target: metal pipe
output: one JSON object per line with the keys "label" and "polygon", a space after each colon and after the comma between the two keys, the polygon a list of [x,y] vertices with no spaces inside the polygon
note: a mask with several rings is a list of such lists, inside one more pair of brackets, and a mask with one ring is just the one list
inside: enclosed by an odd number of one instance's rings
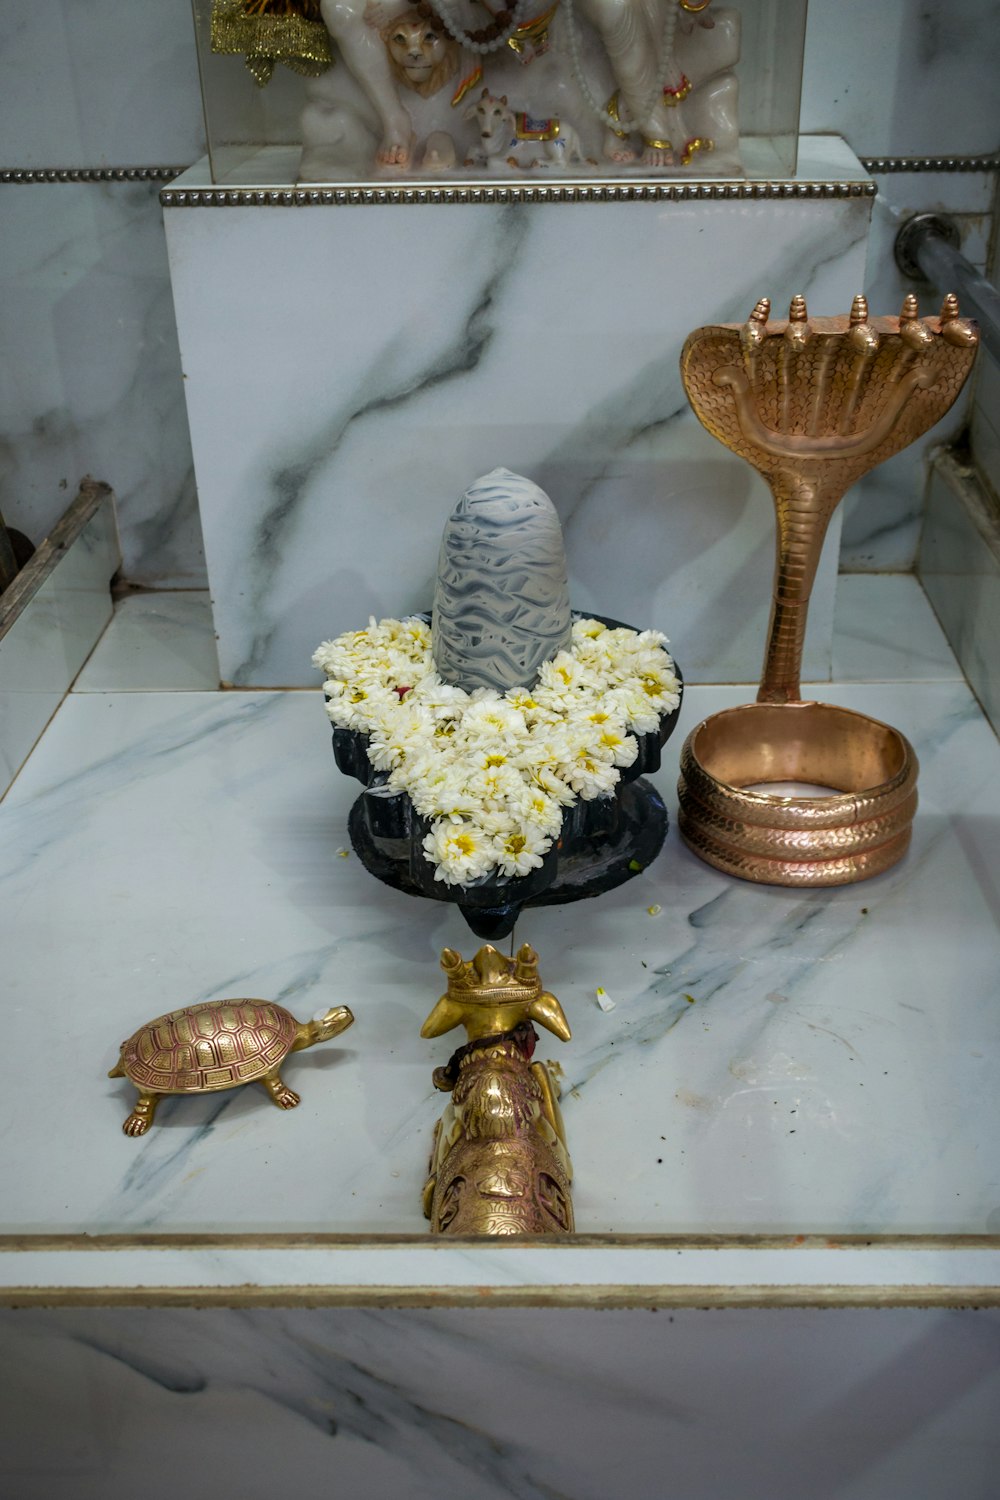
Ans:
{"label": "metal pipe", "polygon": [[962,313],[975,318],[980,326],[981,342],[994,360],[1000,362],[1000,293],[958,250],[960,239],[958,228],[953,221],[941,215],[928,213],[914,216],[902,225],[896,237],[894,252],[898,267],[907,277],[928,282],[944,295],[952,291],[957,295]]}

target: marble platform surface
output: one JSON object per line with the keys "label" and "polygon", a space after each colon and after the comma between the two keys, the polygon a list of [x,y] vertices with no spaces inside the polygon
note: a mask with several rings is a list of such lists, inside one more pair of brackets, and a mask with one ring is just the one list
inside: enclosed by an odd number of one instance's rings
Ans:
{"label": "marble platform surface", "polygon": [[137,592],[118,599],[107,629],[74,684],[75,692],[142,692],[211,691],[219,686],[219,673],[209,594],[203,590]]}
{"label": "marble platform surface", "polygon": [[[800,291],[816,312],[845,311],[862,285],[871,199],[863,195],[865,174],[842,141],[818,137],[803,143],[801,171],[812,181],[857,183],[859,195],[755,201],[276,207],[172,206],[165,213],[191,432],[223,681],[244,687],[312,685],[311,653],[318,641],[368,619],[427,607],[442,527],[457,498],[477,476],[502,463],[542,484],[564,524],[573,605],[667,631],[688,681],[745,681],[759,672],[774,551],[774,513],[764,482],[702,429],[687,406],[677,365],[684,338],[699,323],[743,321],[760,295],[771,294],[777,311]],[[834,521],[812,601],[806,668],[810,677],[828,678],[839,519]],[[290,214],[295,224],[295,278],[273,297],[251,290],[257,267],[286,264]],[[173,197],[207,179],[201,165],[180,179]]]}
{"label": "marble platform surface", "polygon": [[[910,681],[837,683],[823,695],[883,717],[909,734],[921,759],[921,803],[912,851],[898,869],[858,887],[804,893],[743,885],[702,866],[671,833],[663,856],[637,881],[590,904],[528,912],[515,934],[540,950],[543,976],[564,1003],[575,1033],[570,1045],[542,1044],[564,1067],[564,1111],[575,1162],[577,1225],[582,1234],[775,1236],[778,1249],[647,1249],[519,1248],[517,1263],[488,1249],[287,1250],[239,1241],[195,1251],[143,1251],[135,1234],[425,1235],[417,1197],[439,1101],[429,1081],[451,1044],[421,1042],[417,1029],[440,990],[439,949],[477,946],[454,909],[408,898],[374,882],[347,850],[346,815],[356,788],[336,773],[318,692],[74,691],[0,807],[0,890],[19,927],[4,983],[11,1054],[24,1061],[0,1101],[0,1131],[23,1144],[2,1166],[7,1234],[130,1236],[102,1267],[67,1243],[1,1261],[6,1284],[86,1285],[94,1275],[139,1285],[315,1284],[346,1277],[368,1287],[428,1285],[647,1285],[872,1284],[872,1264],[861,1249],[823,1250],[823,1237],[998,1234],[1000,1175],[992,1145],[1000,1123],[995,975],[1000,954],[1000,751],[912,579],[890,612],[909,648]],[[105,1077],[121,1039],[147,1018],[195,999],[244,994],[276,997],[306,1016],[327,1003],[350,1003],[358,1021],[343,1037],[293,1060],[288,1072],[303,1106],[283,1116],[256,1090],[165,1102],[148,1138],[129,1141],[120,1130],[133,1090]],[[974,1288],[998,1282],[996,1248],[969,1243],[956,1261],[885,1245],[874,1281],[913,1285],[928,1277]],[[856,595],[840,656],[845,677],[880,676],[887,661]],[[672,810],[675,755],[683,733],[707,712],[748,698],[747,688],[692,688],[658,780]],[[789,1270],[786,1255],[796,1236],[818,1236]],[[616,1000],[609,1014],[595,1003],[598,983]],[[40,1083],[59,1108],[38,1109]]]}

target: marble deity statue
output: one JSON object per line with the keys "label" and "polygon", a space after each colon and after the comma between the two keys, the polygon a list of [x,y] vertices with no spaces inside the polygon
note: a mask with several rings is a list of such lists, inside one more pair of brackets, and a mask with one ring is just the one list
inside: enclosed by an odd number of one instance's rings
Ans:
{"label": "marble deity statue", "polygon": [[[215,50],[237,52],[252,18],[265,43],[277,52],[285,25],[292,40],[278,59],[307,74],[299,181],[360,180],[371,174],[446,176],[464,164],[493,176],[554,173],[564,176],[593,176],[605,161],[619,174],[676,171],[706,160],[715,173],[739,172],[735,66],[739,56],[739,16],[728,8],[709,14],[710,0],[548,0],[466,0],[320,0],[213,0],[220,23],[212,34]],[[495,151],[484,146],[475,104],[486,96],[506,109],[504,147]],[[250,41],[243,45],[252,72],[263,83],[272,63],[250,56]],[[317,28],[325,33],[335,67],[318,62]],[[308,44],[298,41],[308,20]],[[311,55],[296,59],[296,46]]]}
{"label": "marble deity statue", "polygon": [[[703,29],[715,30],[715,23],[707,13],[711,0],[579,0],[580,8],[600,36],[617,88],[605,108],[608,117],[604,154],[612,160],[626,163],[636,159],[630,136],[637,132],[642,142],[642,161],[646,166],[659,167],[689,162],[697,150],[711,149],[709,141],[686,130],[682,105],[693,87],[677,62],[677,42],[679,26],[689,33],[695,23]],[[580,50],[571,48],[576,63]]]}

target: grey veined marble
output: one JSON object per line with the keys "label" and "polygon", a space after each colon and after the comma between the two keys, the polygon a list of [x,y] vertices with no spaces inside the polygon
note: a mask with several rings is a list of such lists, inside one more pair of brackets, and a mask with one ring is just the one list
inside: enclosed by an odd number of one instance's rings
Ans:
{"label": "grey veined marble", "polygon": [[470,691],[483,687],[504,691],[533,683],[541,665],[570,643],[571,623],[566,562],[559,519],[550,498],[533,482],[502,467],[477,480],[462,496],[445,527],[440,550],[433,610],[433,651],[436,668],[444,680]]}

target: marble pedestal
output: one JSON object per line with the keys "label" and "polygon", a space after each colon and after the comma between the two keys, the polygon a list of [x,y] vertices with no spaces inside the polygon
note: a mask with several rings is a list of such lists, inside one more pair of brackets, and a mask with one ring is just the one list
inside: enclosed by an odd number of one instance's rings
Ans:
{"label": "marble pedestal", "polygon": [[[316,682],[309,656],[318,642],[369,618],[428,607],[443,521],[471,480],[501,463],[531,477],[553,497],[565,530],[573,605],[665,630],[689,682],[748,680],[759,674],[773,562],[773,513],[764,483],[702,430],[687,407],[677,365],[683,339],[698,324],[743,319],[761,294],[780,305],[801,291],[818,313],[844,312],[862,287],[872,187],[850,150],[834,138],[804,140],[796,182],[659,183],[623,202],[595,187],[548,185],[527,202],[498,184],[434,195],[408,185],[409,203],[395,203],[392,193],[212,188],[206,163],[191,169],[163,197],[192,440],[223,680],[239,686],[300,686]],[[815,588],[803,675],[828,679],[839,524],[835,521]]]}

